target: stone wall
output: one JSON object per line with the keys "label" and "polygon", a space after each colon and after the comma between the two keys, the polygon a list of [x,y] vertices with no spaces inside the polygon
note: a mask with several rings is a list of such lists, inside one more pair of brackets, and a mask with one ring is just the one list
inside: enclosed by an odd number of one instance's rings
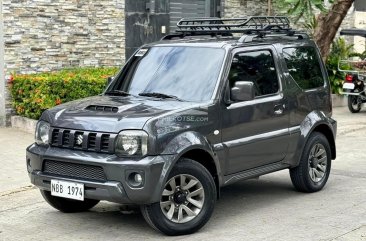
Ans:
{"label": "stone wall", "polygon": [[[44,0],[2,0],[2,6],[4,23],[5,61],[5,71],[7,75],[14,72],[21,73],[31,73],[55,70],[68,67],[89,66],[122,66],[125,60],[125,0]],[[5,93],[6,111],[6,125],[10,124],[10,117],[14,112],[11,107],[10,95],[6,89]]]}
{"label": "stone wall", "polygon": [[7,0],[3,0],[4,33],[5,49],[5,70],[7,74],[15,71],[21,73],[30,73],[60,69],[65,67],[88,66],[121,66],[125,59],[125,0],[119,0]]}
{"label": "stone wall", "polygon": [[11,121],[10,117],[16,113],[12,107],[12,102],[10,93],[9,93],[7,84],[5,84],[5,117],[5,125],[10,127]]}
{"label": "stone wall", "polygon": [[248,16],[263,15],[267,15],[267,0],[222,0],[221,3],[223,11],[222,16],[222,17],[229,18]]}

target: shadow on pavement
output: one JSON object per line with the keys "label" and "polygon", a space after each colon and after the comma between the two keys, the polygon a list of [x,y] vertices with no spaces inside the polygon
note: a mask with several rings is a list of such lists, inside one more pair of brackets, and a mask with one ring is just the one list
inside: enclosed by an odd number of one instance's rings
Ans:
{"label": "shadow on pavement", "polygon": [[[295,202],[305,194],[297,192],[292,186],[289,176],[281,175],[274,176],[269,174],[269,176],[238,182],[221,189],[221,197],[217,203],[214,214],[210,221],[202,230],[209,232],[213,227],[229,220],[231,216],[240,216],[250,221],[250,215],[258,215],[262,212],[266,212],[266,209],[271,209],[275,208],[276,203],[282,203],[284,200],[291,199]],[[102,202],[89,212],[73,214],[64,214],[51,209],[45,213],[47,216],[52,213],[53,218],[57,217],[57,221],[52,222],[58,223],[62,226],[71,219],[75,222],[80,224],[83,230],[90,228],[95,232],[99,229],[116,235],[138,235],[139,238],[145,237],[166,237],[154,231],[144,220],[141,214],[138,206],[130,206],[120,205],[106,202]]]}

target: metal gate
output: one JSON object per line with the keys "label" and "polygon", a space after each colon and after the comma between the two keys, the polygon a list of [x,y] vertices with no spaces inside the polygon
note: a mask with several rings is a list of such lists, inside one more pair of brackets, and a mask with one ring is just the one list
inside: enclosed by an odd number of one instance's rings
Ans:
{"label": "metal gate", "polygon": [[169,8],[170,12],[170,32],[174,32],[175,31],[177,22],[182,18],[191,17],[206,17],[210,16],[211,8],[211,0],[170,0]]}
{"label": "metal gate", "polygon": [[159,40],[165,35],[175,31],[177,22],[184,17],[197,17],[220,16],[220,4],[221,0],[125,0],[125,48],[126,60],[134,53],[134,51],[143,44]]}

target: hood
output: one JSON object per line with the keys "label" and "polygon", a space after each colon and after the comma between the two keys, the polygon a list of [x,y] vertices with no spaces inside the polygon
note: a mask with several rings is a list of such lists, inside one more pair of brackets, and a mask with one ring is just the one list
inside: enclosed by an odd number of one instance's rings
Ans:
{"label": "hood", "polygon": [[183,102],[171,99],[156,99],[145,97],[137,97],[129,96],[125,97],[117,96],[94,96],[60,105],[48,110],[44,112],[41,118],[50,122],[52,127],[80,130],[117,133],[124,129],[142,129],[147,121],[151,118],[167,113],[171,111],[189,107],[198,104],[191,102]]}

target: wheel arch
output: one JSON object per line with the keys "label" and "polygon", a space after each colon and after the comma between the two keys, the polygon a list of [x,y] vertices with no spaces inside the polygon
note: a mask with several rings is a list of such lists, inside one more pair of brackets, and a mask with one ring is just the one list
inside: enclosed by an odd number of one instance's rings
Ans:
{"label": "wheel arch", "polygon": [[293,134],[296,138],[293,140],[297,139],[296,144],[292,147],[295,148],[293,153],[287,158],[287,162],[289,163],[292,168],[298,166],[306,144],[311,134],[315,132],[318,132],[324,135],[327,139],[329,143],[331,150],[331,159],[335,160],[336,156],[336,147],[335,143],[336,131],[337,124],[335,120],[327,116],[322,112],[318,111],[314,111],[308,114],[304,120],[297,129],[298,131]]}
{"label": "wheel arch", "polygon": [[318,132],[323,134],[327,139],[330,145],[331,151],[331,156],[332,160],[336,159],[336,150],[335,139],[332,131],[328,125],[324,124],[320,124],[313,129],[312,133],[314,132]]}
{"label": "wheel arch", "polygon": [[187,158],[195,161],[199,163],[205,167],[210,173],[214,180],[217,192],[217,198],[221,197],[220,196],[220,184],[218,172],[214,159],[210,153],[205,150],[199,148],[195,148],[187,151],[181,155],[179,159],[183,158]]}
{"label": "wheel arch", "polygon": [[161,186],[159,190],[159,187],[154,194],[154,199],[157,200],[160,198],[160,193],[162,190],[163,186],[166,182],[169,174],[178,161],[182,158],[188,158],[199,163],[205,167],[210,173],[215,183],[218,198],[219,198],[220,188],[222,181],[220,162],[212,147],[206,137],[196,132],[191,131],[187,131],[177,136],[166,145],[165,149],[162,154],[167,155],[173,157],[168,160],[164,165],[162,174],[159,182]]}

